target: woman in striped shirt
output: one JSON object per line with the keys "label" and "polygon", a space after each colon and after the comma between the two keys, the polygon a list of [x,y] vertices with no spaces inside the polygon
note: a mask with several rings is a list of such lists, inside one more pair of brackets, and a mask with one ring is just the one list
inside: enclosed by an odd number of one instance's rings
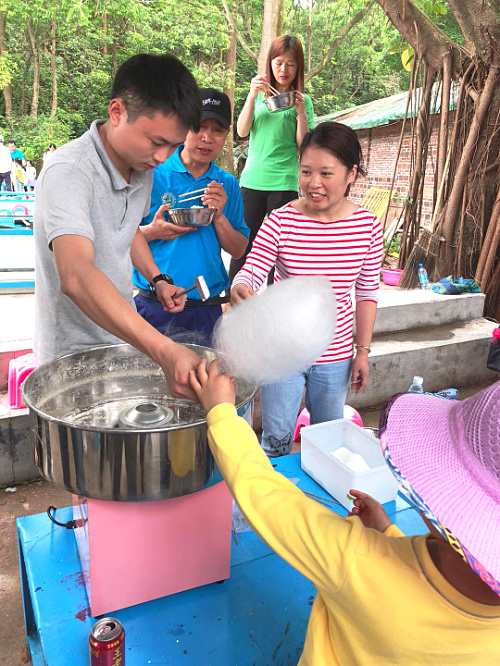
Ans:
{"label": "woman in striped shirt", "polygon": [[[306,389],[306,406],[310,412],[312,424],[341,418],[349,384],[358,393],[366,386],[368,378],[368,356],[376,313],[383,243],[381,227],[375,216],[347,199],[350,187],[359,173],[364,174],[360,165],[362,158],[361,147],[354,131],[340,123],[326,122],[313,129],[305,136],[299,152],[300,161],[299,180],[302,197],[272,212],[257,234],[245,264],[232,282],[231,299],[236,304],[253,295],[264,281],[271,267],[275,265],[275,282],[301,275],[324,275],[329,278],[337,299],[337,328],[330,346],[310,368],[286,381],[262,386],[262,446],[270,457],[288,454],[291,448],[293,430],[305,385]],[[353,344],[353,312],[351,294],[353,286],[356,300],[356,343]]]}

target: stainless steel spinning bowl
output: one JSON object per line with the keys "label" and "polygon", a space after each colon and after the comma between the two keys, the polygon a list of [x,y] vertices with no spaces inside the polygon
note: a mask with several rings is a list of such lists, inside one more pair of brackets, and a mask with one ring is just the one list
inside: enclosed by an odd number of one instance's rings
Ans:
{"label": "stainless steel spinning bowl", "polygon": [[216,210],[215,208],[199,207],[192,207],[190,208],[177,208],[168,210],[168,215],[172,223],[178,226],[185,227],[194,227],[207,226],[212,223]]}
{"label": "stainless steel spinning bowl", "polygon": [[[220,481],[221,477],[209,448],[205,416],[201,406],[190,401],[169,397],[162,370],[147,357],[128,344],[89,349],[68,355],[40,366],[27,378],[22,390],[24,401],[29,408],[36,463],[42,476],[59,487],[80,495],[96,499],[124,501],[156,500],[178,497],[200,490]],[[255,388],[243,382],[236,382],[238,414],[250,419]],[[217,357],[215,352],[208,348],[188,344],[200,357],[210,361]]]}
{"label": "stainless steel spinning bowl", "polygon": [[284,110],[290,108],[294,105],[295,93],[294,91],[289,91],[265,98],[264,102],[271,113],[272,112],[280,110]]}

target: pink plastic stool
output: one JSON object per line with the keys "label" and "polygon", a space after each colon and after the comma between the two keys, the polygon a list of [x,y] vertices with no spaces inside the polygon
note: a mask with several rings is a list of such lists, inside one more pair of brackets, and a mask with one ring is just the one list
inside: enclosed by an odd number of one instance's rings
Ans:
{"label": "pink plastic stool", "polygon": [[[302,427],[310,425],[310,414],[305,407],[300,413],[297,419],[293,436],[293,441],[297,441]],[[344,405],[343,418],[347,419],[363,428],[363,422],[359,412],[355,409],[348,405]]]}
{"label": "pink plastic stool", "polygon": [[357,410],[348,405],[344,405],[344,409],[343,416],[345,419],[349,419],[353,423],[359,426],[359,427],[363,427],[363,422],[361,416]]}
{"label": "pink plastic stool", "polygon": [[25,205],[21,204],[17,204],[13,206],[12,211],[12,215],[17,216],[21,214],[28,216],[29,214],[28,208]]}
{"label": "pink plastic stool", "polygon": [[8,390],[8,395],[9,407],[12,409],[19,409],[27,407],[22,399],[21,392],[21,386],[23,382],[32,371],[37,367],[38,363],[37,359],[34,353],[29,353],[13,359],[9,361]]}

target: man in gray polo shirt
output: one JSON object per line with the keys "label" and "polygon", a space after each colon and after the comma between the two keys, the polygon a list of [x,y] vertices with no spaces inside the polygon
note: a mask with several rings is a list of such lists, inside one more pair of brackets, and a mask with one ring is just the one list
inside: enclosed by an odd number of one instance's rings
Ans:
{"label": "man in gray polo shirt", "polygon": [[200,363],[196,354],[162,335],[137,314],[133,302],[132,265],[145,277],[167,311],[176,312],[184,308],[185,296],[177,297],[180,287],[174,286],[168,276],[161,274],[139,229],[140,220],[149,212],[153,168],[166,160],[184,140],[189,129],[198,130],[201,111],[199,90],[192,75],[173,55],[156,56],[141,54],[131,58],[118,69],[113,86],[108,120],[96,121],[82,137],[60,148],[43,170],[37,182],[34,228],[36,252],[35,329],[34,349],[41,363],[71,352],[95,346],[127,341],[162,366],[172,395],[196,398],[189,385],[188,373]]}

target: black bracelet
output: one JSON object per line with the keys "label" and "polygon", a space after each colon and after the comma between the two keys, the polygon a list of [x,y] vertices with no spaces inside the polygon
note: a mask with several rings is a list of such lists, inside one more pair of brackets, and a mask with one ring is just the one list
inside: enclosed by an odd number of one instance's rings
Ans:
{"label": "black bracelet", "polygon": [[156,288],[155,286],[157,282],[162,281],[166,281],[167,283],[172,285],[173,281],[171,277],[165,274],[159,274],[153,278],[149,284],[150,286],[151,291],[156,292]]}

